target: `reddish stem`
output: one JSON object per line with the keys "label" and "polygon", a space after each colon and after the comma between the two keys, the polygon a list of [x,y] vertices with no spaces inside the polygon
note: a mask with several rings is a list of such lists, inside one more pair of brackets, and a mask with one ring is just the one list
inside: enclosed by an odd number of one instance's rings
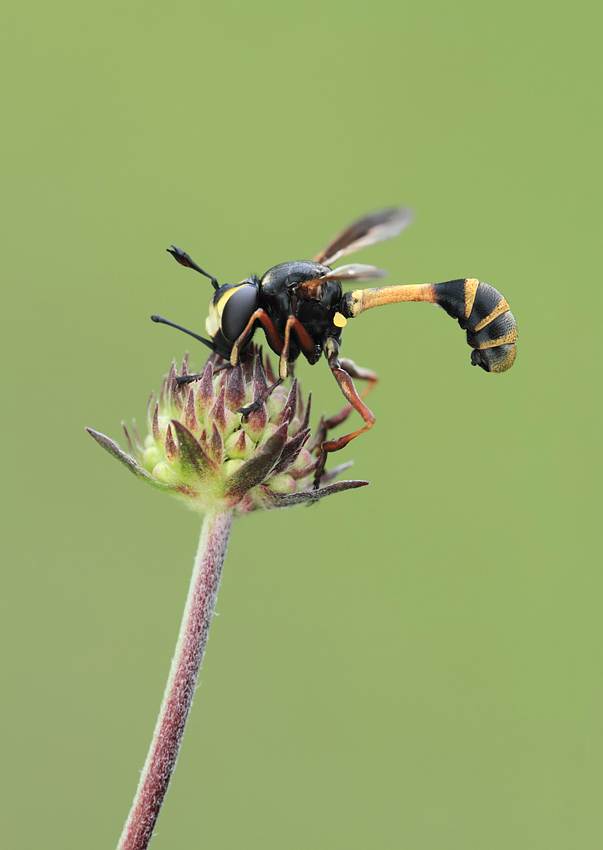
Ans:
{"label": "reddish stem", "polygon": [[175,767],[181,742],[192,703],[205,650],[215,605],[232,523],[232,513],[220,513],[204,517],[198,551],[177,645],[153,739],[131,810],[120,839],[117,850],[145,850],[148,846]]}

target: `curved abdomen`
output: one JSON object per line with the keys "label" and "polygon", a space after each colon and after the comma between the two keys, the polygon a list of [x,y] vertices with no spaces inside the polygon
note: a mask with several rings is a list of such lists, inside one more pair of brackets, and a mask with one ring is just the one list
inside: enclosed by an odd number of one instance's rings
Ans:
{"label": "curved abdomen", "polygon": [[497,289],[476,279],[460,279],[433,285],[435,300],[449,315],[458,320],[460,326],[466,331],[467,343],[474,349],[471,356],[472,365],[477,365],[489,372],[503,372],[510,368],[514,361],[516,354],[517,328],[515,319],[506,300]]}
{"label": "curved abdomen", "polygon": [[442,307],[449,315],[458,320],[461,326],[467,333],[467,342],[474,349],[471,356],[471,362],[489,372],[504,372],[515,362],[517,331],[515,319],[501,293],[489,285],[474,279],[459,279],[437,284],[420,284],[383,287],[348,292],[343,297],[340,310],[344,318],[354,318],[370,308],[407,301],[435,303]]}

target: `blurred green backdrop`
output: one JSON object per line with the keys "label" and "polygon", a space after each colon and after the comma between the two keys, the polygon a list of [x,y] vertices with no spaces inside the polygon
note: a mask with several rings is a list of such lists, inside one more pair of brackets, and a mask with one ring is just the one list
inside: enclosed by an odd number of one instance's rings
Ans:
{"label": "blurred green backdrop", "polygon": [[[411,848],[415,850],[599,848],[603,840],[600,519],[595,473],[599,450],[600,308],[600,101],[595,86],[600,44],[600,4],[372,1],[79,4],[60,0],[15,6],[3,25],[3,237],[4,485],[2,846],[24,848],[107,850],[116,844],[147,751],[174,646],[198,535],[198,519],[135,481],[83,432],[87,424],[120,440],[120,419],[143,416],[148,395],[189,345],[184,336],[149,322],[154,311],[202,331],[210,284],[177,267],[164,248],[175,241],[221,280],[232,282],[286,260],[309,258],[354,217],[389,204],[413,205],[417,221],[399,238],[356,257],[389,268],[391,284],[477,276],[503,291],[519,321],[519,355],[512,371],[499,377],[471,368],[463,333],[443,312],[413,303],[372,311],[346,327],[343,352],[383,378],[370,400],[378,425],[344,452],[371,486],[303,510],[253,516],[236,523],[206,660],[180,762],[151,848]],[[341,398],[325,363],[298,368],[304,391],[313,390],[315,415],[339,409]],[[204,351],[191,345],[194,366],[203,363]]]}

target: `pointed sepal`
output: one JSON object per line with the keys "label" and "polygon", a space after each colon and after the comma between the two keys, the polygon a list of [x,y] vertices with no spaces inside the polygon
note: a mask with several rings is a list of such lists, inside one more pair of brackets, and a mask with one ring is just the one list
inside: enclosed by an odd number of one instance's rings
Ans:
{"label": "pointed sepal", "polygon": [[159,481],[139,465],[135,459],[120,449],[118,445],[109,438],[102,434],[90,428],[85,429],[96,441],[101,446],[110,454],[118,460],[135,475],[142,480],[159,490],[176,492],[179,488],[173,485],[166,484]]}
{"label": "pointed sepal", "polygon": [[265,508],[270,509],[286,508],[306,504],[312,504],[328,496],[348,490],[369,485],[369,481],[359,480],[350,480],[328,485],[317,490],[306,491],[290,494],[285,494],[274,492],[268,486],[263,485],[258,488],[261,492],[260,498]]}
{"label": "pointed sepal", "polygon": [[179,461],[182,472],[188,480],[201,479],[207,476],[215,477],[219,476],[219,466],[207,454],[191,432],[181,423],[174,418],[171,422],[175,437],[178,441],[180,457]]}
{"label": "pointed sepal", "polygon": [[229,505],[235,504],[250,489],[261,484],[268,478],[280,459],[287,436],[287,426],[285,423],[267,440],[263,447],[248,460],[243,463],[236,472],[227,479],[224,486],[223,495]]}

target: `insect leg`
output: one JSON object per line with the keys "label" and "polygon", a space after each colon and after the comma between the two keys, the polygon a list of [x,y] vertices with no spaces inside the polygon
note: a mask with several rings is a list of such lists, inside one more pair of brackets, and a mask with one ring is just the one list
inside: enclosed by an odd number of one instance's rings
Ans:
{"label": "insect leg", "polygon": [[[176,376],[175,380],[178,385],[179,386],[199,380],[204,376],[204,372],[200,373],[195,373],[185,374],[181,376]],[[221,371],[232,368],[229,361],[228,361],[219,365],[213,367],[213,374],[215,375]]]}
{"label": "insect leg", "polygon": [[258,410],[264,402],[266,402],[274,390],[283,383],[284,379],[280,377],[271,385],[248,406],[237,409],[242,415],[245,422],[251,413]]}
{"label": "insect leg", "polygon": [[[258,308],[252,315],[247,325],[233,346],[231,353],[230,362],[233,366],[237,365],[241,350],[248,340],[253,331],[254,325],[256,321],[261,325],[271,348],[281,356],[285,344],[270,317],[262,308]],[[259,409],[272,393],[287,377],[287,373],[283,377],[280,373],[279,378],[248,406],[239,410],[245,420],[253,412]]]}
{"label": "insect leg", "polygon": [[203,377],[203,373],[191,373],[181,376],[176,376],[175,380],[178,386],[182,386],[188,383],[195,382]]}
{"label": "insect leg", "polygon": [[[368,383],[359,394],[360,399],[364,398],[373,388],[377,383],[379,379],[375,372],[365,368],[357,366],[355,362],[346,358],[340,358],[340,365],[352,378],[366,380]],[[315,439],[309,449],[312,450],[316,447],[321,445],[326,438],[327,432],[341,424],[345,421],[354,408],[352,404],[348,404],[337,414],[327,419],[321,418],[318,427]]]}
{"label": "insect leg", "polygon": [[308,361],[312,364],[316,362],[316,356],[315,352],[316,348],[314,341],[304,326],[294,315],[290,315],[287,319],[284,332],[283,348],[279,360],[279,374],[282,379],[286,378],[290,373],[292,364],[288,363],[291,333],[295,333],[302,352]]}
{"label": "insect leg", "polygon": [[245,418],[260,407],[269,397],[274,390],[292,373],[292,364],[288,363],[291,333],[295,333],[300,343],[301,348],[311,362],[315,361],[315,346],[311,337],[298,319],[293,316],[289,316],[286,323],[283,340],[269,316],[263,309],[259,308],[252,316],[245,329],[233,347],[231,354],[231,364],[236,365],[240,352],[253,328],[253,324],[256,320],[262,325],[271,348],[279,354],[279,378],[248,407],[238,409]]}
{"label": "insect leg", "polygon": [[[293,364],[289,364],[288,359],[290,348],[291,332],[295,333],[299,341],[301,349],[308,358],[314,358],[309,362],[315,362],[315,345],[312,339],[302,324],[295,316],[291,315],[287,319],[282,342],[278,333],[268,316],[268,321],[277,337],[281,348],[279,359],[279,378],[260,396],[249,406],[239,410],[245,418],[249,416],[251,412],[258,409],[269,397],[273,391],[288,377],[293,374]],[[269,342],[268,329],[263,321],[262,323]],[[270,345],[274,349],[275,345]]]}
{"label": "insect leg", "polygon": [[333,440],[323,441],[320,447],[317,465],[314,480],[314,489],[318,489],[320,481],[324,468],[327,454],[344,448],[350,441],[371,428],[375,422],[375,417],[369,408],[365,405],[356,389],[351,376],[343,367],[337,355],[339,346],[331,337],[324,346],[330,368],[345,397],[349,403],[362,417],[364,421],[364,427]]}
{"label": "insect leg", "polygon": [[245,344],[248,342],[253,332],[255,323],[258,322],[264,330],[269,344],[273,351],[280,355],[283,347],[283,341],[277,329],[268,314],[261,308],[257,308],[250,318],[245,328],[232,347],[230,358],[231,365],[236,366],[239,361],[240,353]]}
{"label": "insect leg", "polygon": [[287,319],[284,330],[283,339],[283,344],[279,359],[279,380],[283,381],[289,375],[288,366],[288,361],[290,349],[290,342],[292,322],[295,322],[295,317],[291,314]]}

